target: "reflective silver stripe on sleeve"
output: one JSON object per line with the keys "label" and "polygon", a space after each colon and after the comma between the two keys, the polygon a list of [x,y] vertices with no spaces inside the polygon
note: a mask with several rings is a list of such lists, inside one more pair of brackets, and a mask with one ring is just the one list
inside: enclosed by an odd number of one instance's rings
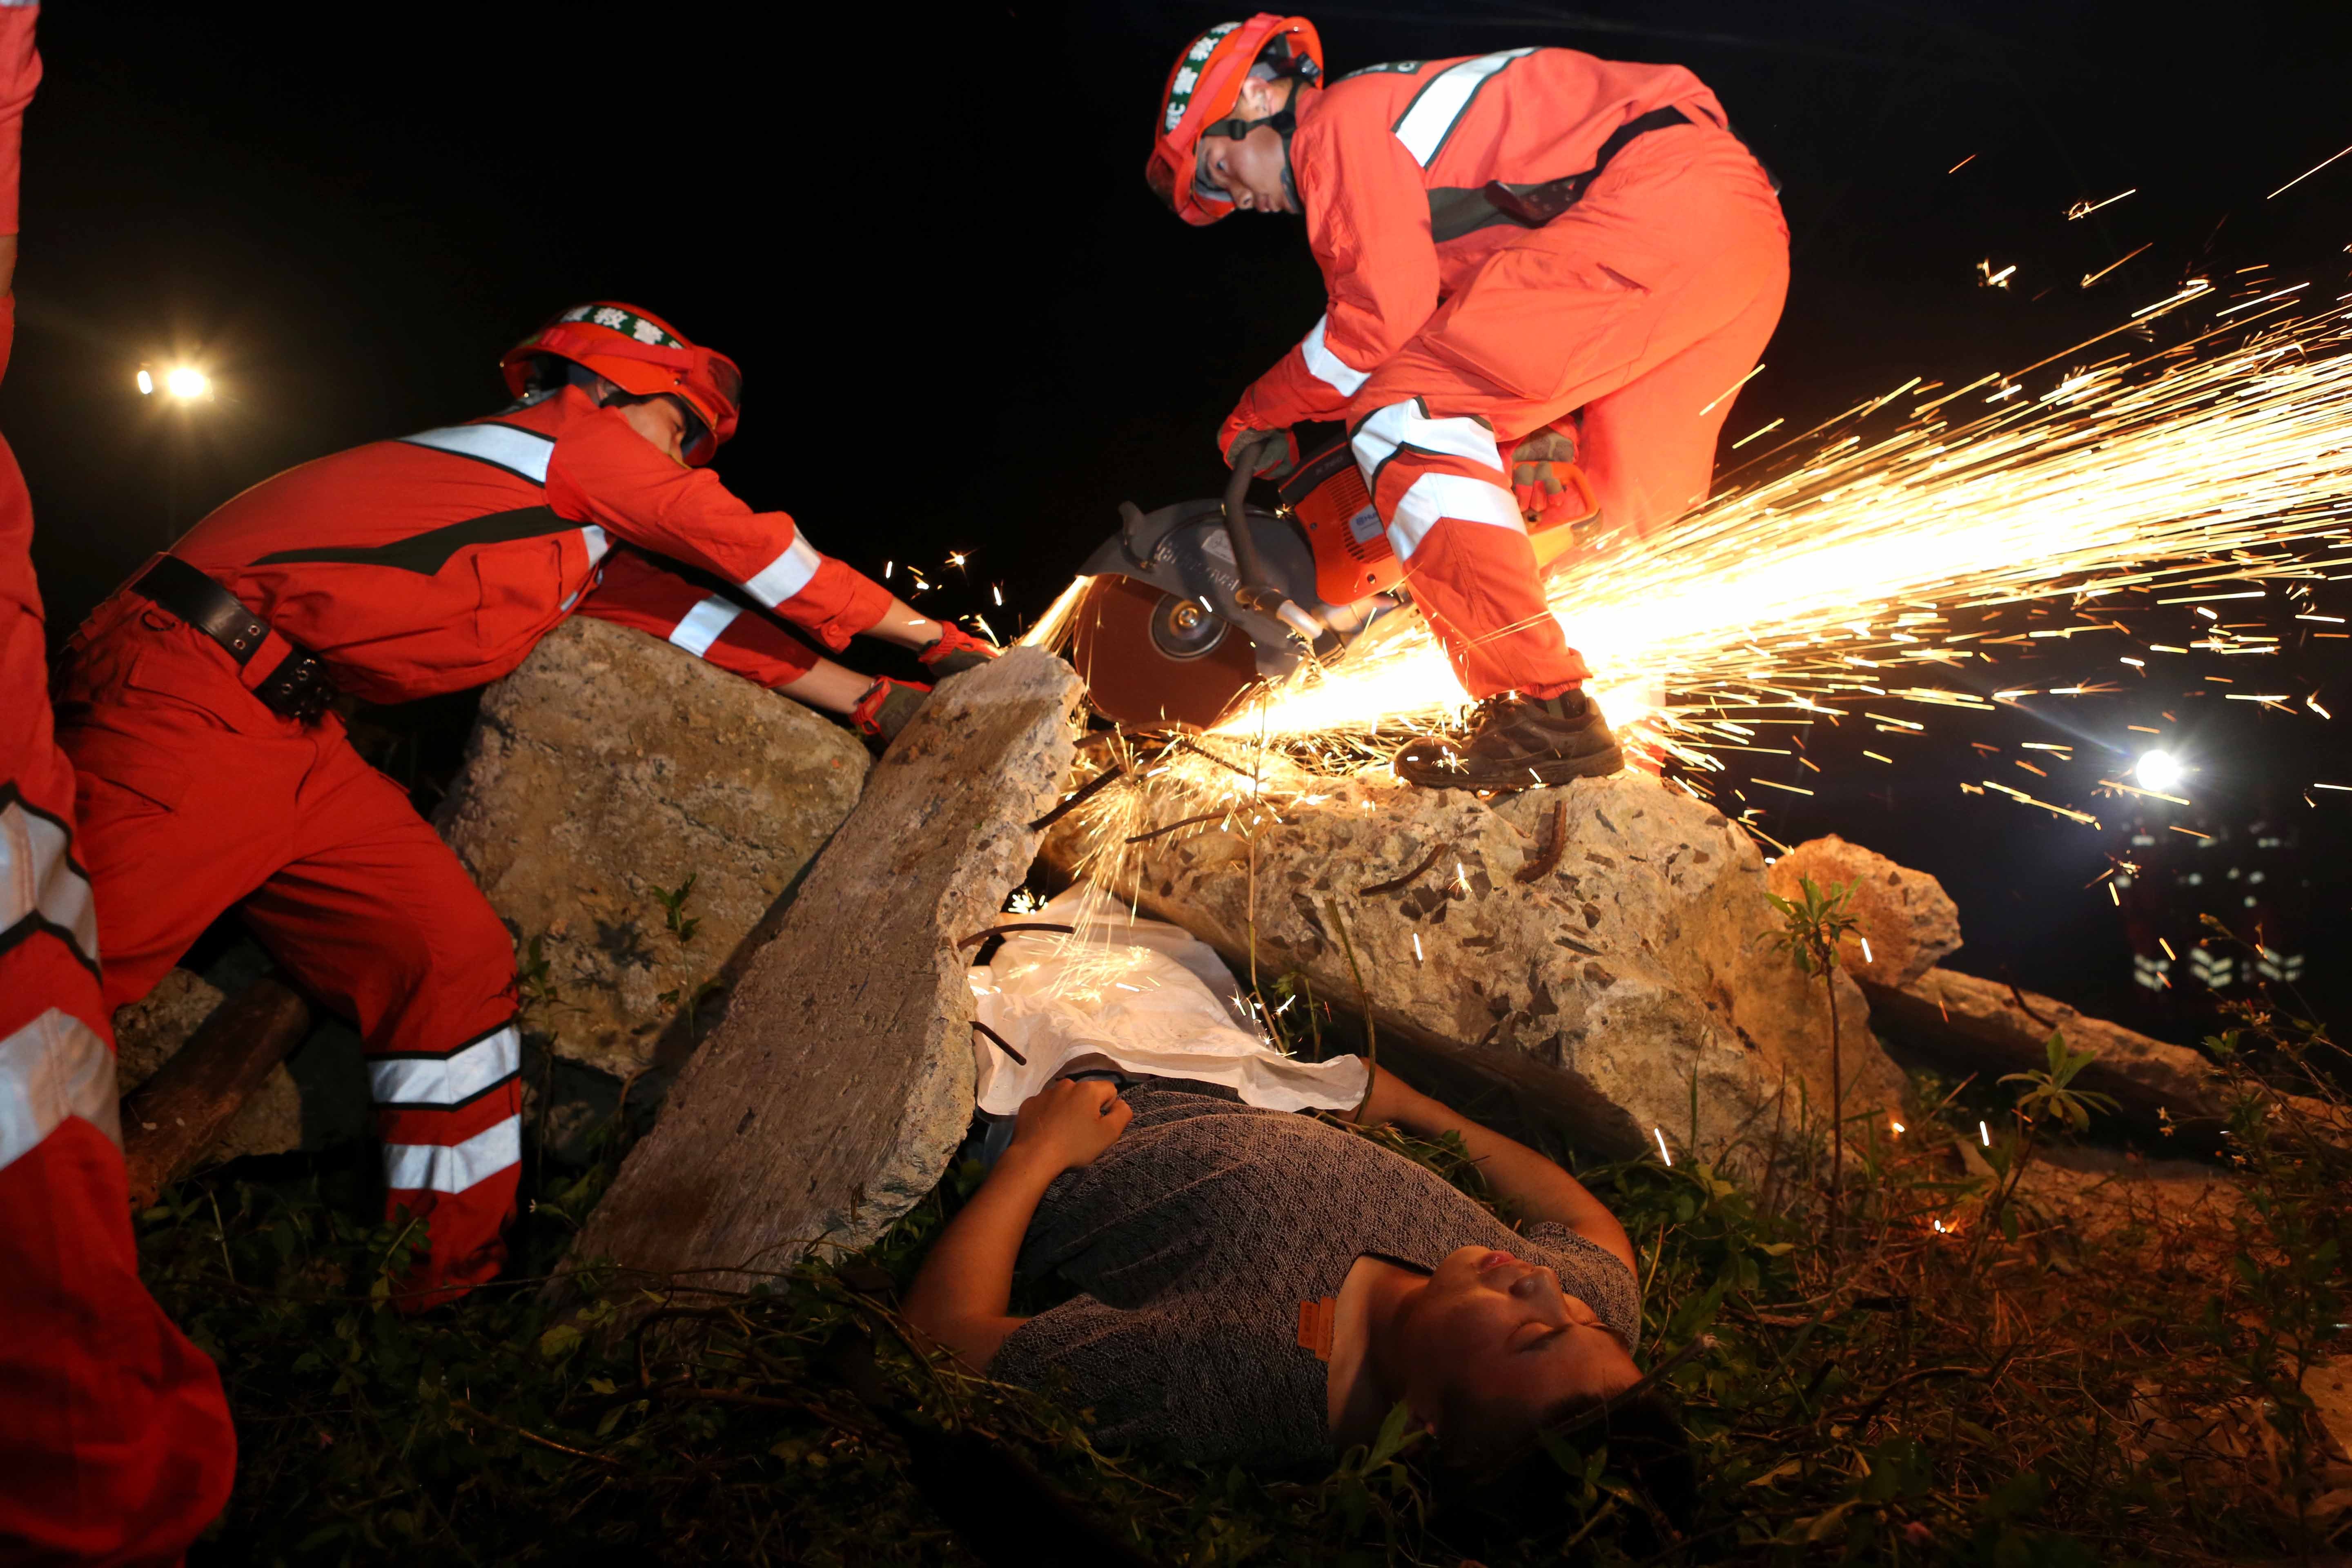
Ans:
{"label": "reflective silver stripe on sleeve", "polygon": [[796,530],[793,542],[777,558],[742,585],[761,603],[772,608],[782,605],[806,587],[824,560],[803,533]]}
{"label": "reflective silver stripe on sleeve", "polygon": [[703,600],[686,615],[667,637],[670,643],[699,658],[706,657],[709,647],[741,613],[741,606],[722,595],[714,595]]}
{"label": "reflective silver stripe on sleeve", "polygon": [[378,1104],[452,1107],[462,1104],[520,1070],[520,1035],[511,1024],[443,1058],[396,1058],[370,1060],[368,1069],[372,1099]]}
{"label": "reflective silver stripe on sleeve", "polygon": [[1512,62],[1537,51],[1530,46],[1465,60],[1442,72],[1425,85],[1394,128],[1394,133],[1419,166],[1426,168],[1439,152],[1475,95],[1487,79]]}
{"label": "reflective silver stripe on sleeve", "polygon": [[601,526],[591,524],[582,527],[581,535],[591,570],[590,576],[559,606],[562,612],[569,614],[589,590],[596,585],[601,577],[600,564],[610,551],[609,537]]}
{"label": "reflective silver stripe on sleeve", "polygon": [[386,1187],[397,1191],[428,1191],[458,1194],[520,1163],[520,1115],[510,1116],[457,1145],[385,1144],[383,1149]]}
{"label": "reflective silver stripe on sleeve", "polygon": [[62,1122],[77,1115],[94,1125],[119,1147],[121,1143],[114,1056],[102,1038],[80,1020],[53,1006],[0,1042],[0,1169],[4,1169],[40,1144]]}
{"label": "reflective silver stripe on sleeve", "polygon": [[1344,396],[1352,396],[1369,378],[1369,373],[1351,368],[1326,345],[1326,336],[1328,320],[1328,312],[1316,324],[1302,342],[1302,352],[1306,366],[1311,374]]}
{"label": "reflective silver stripe on sleeve", "polygon": [[0,808],[0,931],[10,931],[33,916],[67,935],[85,963],[95,967],[100,959],[90,885],[69,861],[70,838],[64,826],[46,814],[28,809],[14,797]]}
{"label": "reflective silver stripe on sleeve", "polygon": [[430,430],[400,438],[403,443],[433,448],[490,463],[537,484],[544,485],[554,438],[501,424],[474,424]]}
{"label": "reflective silver stripe on sleeve", "polygon": [[1459,475],[1434,473],[1420,476],[1401,497],[1387,531],[1399,560],[1408,560],[1441,517],[1524,531],[1525,524],[1511,493],[1492,482]]}

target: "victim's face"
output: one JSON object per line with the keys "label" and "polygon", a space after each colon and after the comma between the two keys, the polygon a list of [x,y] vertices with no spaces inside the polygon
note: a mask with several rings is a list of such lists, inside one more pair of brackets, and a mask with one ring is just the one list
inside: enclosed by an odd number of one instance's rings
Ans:
{"label": "victim's face", "polygon": [[[1579,1396],[1606,1396],[1632,1384],[1639,1375],[1627,1349],[1585,1300],[1565,1292],[1555,1271],[1496,1249],[1473,1246],[1451,1252],[1399,1315],[1409,1400],[1419,1414],[1436,1426],[1441,1442],[1512,1441],[1541,1423],[1547,1413]],[[1478,1432],[1447,1431],[1467,1425]]]}

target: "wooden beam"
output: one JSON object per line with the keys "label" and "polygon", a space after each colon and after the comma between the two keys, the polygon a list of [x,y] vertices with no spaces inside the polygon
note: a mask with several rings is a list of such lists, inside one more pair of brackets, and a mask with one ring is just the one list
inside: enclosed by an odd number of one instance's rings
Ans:
{"label": "wooden beam", "polygon": [[859,803],[809,871],[768,943],[750,960],[720,1024],[685,1068],[651,1132],[633,1150],[572,1250],[572,1268],[607,1263],[667,1290],[742,1291],[788,1268],[814,1245],[850,1249],[867,1243],[935,1185],[971,1116],[971,1000],[959,940],[994,922],[1003,900],[1027,874],[1039,835],[1029,824],[1057,800],[1074,753],[1069,717],[1082,689],[1069,667],[1040,649],[1015,648],[986,667],[950,679],[873,770]]}
{"label": "wooden beam", "polygon": [[278,979],[265,976],[220,1005],[191,1039],[125,1101],[121,1114],[132,1206],[152,1205],[162,1189],[191,1172],[271,1071],[307,1034],[312,1016],[305,999]]}
{"label": "wooden beam", "polygon": [[[2062,1033],[2070,1049],[2096,1053],[2075,1081],[2080,1088],[2110,1095],[2117,1101],[2116,1118],[2141,1131],[2182,1137],[2194,1148],[2212,1148],[2229,1116],[2231,1092],[2204,1052],[2167,1043],[2081,1012],[2052,997],[1937,966],[1902,988],[1864,983],[1874,1020],[1897,1042],[1930,1058],[1946,1072],[1979,1072],[1988,1082],[2004,1073],[2037,1071],[2046,1065],[2045,1043],[2053,1032]],[[2280,1105],[2302,1116],[2313,1129],[2340,1139],[2346,1133],[2343,1114],[2318,1101],[2284,1095]]]}

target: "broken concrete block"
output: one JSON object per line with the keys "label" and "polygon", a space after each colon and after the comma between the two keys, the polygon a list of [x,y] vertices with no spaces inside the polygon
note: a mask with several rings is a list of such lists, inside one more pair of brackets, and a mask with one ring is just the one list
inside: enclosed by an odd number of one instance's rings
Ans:
{"label": "broken concrete block", "polygon": [[1840,942],[1841,963],[1862,982],[1896,987],[1906,986],[1962,945],[1957,907],[1934,877],[1900,867],[1890,859],[1834,835],[1801,843],[1768,868],[1767,884],[1777,896],[1793,900],[1801,897],[1801,880],[1809,879],[1819,889],[1850,885],[1854,889],[1848,907],[1861,923]]}
{"label": "broken concrete block", "polygon": [[635,1144],[572,1250],[575,1262],[604,1261],[696,1289],[741,1290],[761,1282],[815,1246],[851,1249],[869,1242],[937,1184],[972,1116],[971,996],[959,940],[987,926],[1030,867],[1038,836],[1027,824],[1053,804],[1073,756],[1069,716],[1081,692],[1075,672],[1045,651],[1019,647],[985,667],[949,679],[876,766],[861,800],[804,878],[772,938],[751,955],[726,1016],[684,1068],[650,1133]]}
{"label": "broken concrete block", "polygon": [[[640,633],[580,616],[559,626],[515,671],[488,689],[464,767],[435,822],[529,955],[535,938],[553,996],[532,1015],[556,1056],[625,1078],[654,1064],[658,1053],[678,1060],[716,1020],[754,931],[856,804],[870,763],[863,742],[824,716]],[[659,893],[674,894],[692,879],[677,917],[694,922],[690,941],[671,925]]]}
{"label": "broken concrete block", "polygon": [[[1586,1149],[1616,1156],[1654,1148],[1655,1133],[1712,1152],[1742,1133],[1768,1139],[1780,1112],[1796,1127],[1801,1085],[1818,1126],[1832,1097],[1827,995],[1776,945],[1760,852],[1721,812],[1636,773],[1492,798],[1410,788],[1383,774],[1309,775],[1273,753],[1252,759],[1237,742],[1209,742],[1232,766],[1174,752],[1147,789],[1111,788],[1051,831],[1042,853],[1058,871],[1087,876],[1215,945],[1240,973],[1304,973],[1318,997],[1353,1008],[1360,987],[1382,1040],[1400,1035],[1427,1053],[1504,1082],[1525,1110],[1563,1127]],[[1871,1036],[1861,993],[1839,974],[1839,1037],[1849,1117],[1899,1104],[1905,1080]],[[1131,845],[1124,842],[1223,803],[1233,814]]]}

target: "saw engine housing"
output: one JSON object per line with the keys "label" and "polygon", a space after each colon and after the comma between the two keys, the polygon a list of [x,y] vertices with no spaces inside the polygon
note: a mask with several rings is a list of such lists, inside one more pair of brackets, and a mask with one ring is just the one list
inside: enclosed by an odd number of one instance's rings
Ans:
{"label": "saw engine housing", "polygon": [[[1310,646],[1294,627],[1262,607],[1265,595],[1246,594],[1220,500],[1179,502],[1147,514],[1124,503],[1122,531],[1093,552],[1081,569],[1093,582],[1077,610],[1068,651],[1098,713],[1136,728],[1171,723],[1202,729],[1213,726],[1250,684],[1288,677],[1308,655],[1328,659],[1341,653],[1342,639],[1328,632]],[[1335,609],[1404,587],[1402,564],[1396,557],[1345,438],[1317,451],[1281,489],[1278,510],[1244,506],[1238,522],[1247,529],[1267,585],[1323,622]],[[1591,489],[1580,469],[1565,470],[1583,500],[1582,516],[1551,521],[1531,536],[1540,567],[1570,551],[1577,529],[1598,516]]]}

